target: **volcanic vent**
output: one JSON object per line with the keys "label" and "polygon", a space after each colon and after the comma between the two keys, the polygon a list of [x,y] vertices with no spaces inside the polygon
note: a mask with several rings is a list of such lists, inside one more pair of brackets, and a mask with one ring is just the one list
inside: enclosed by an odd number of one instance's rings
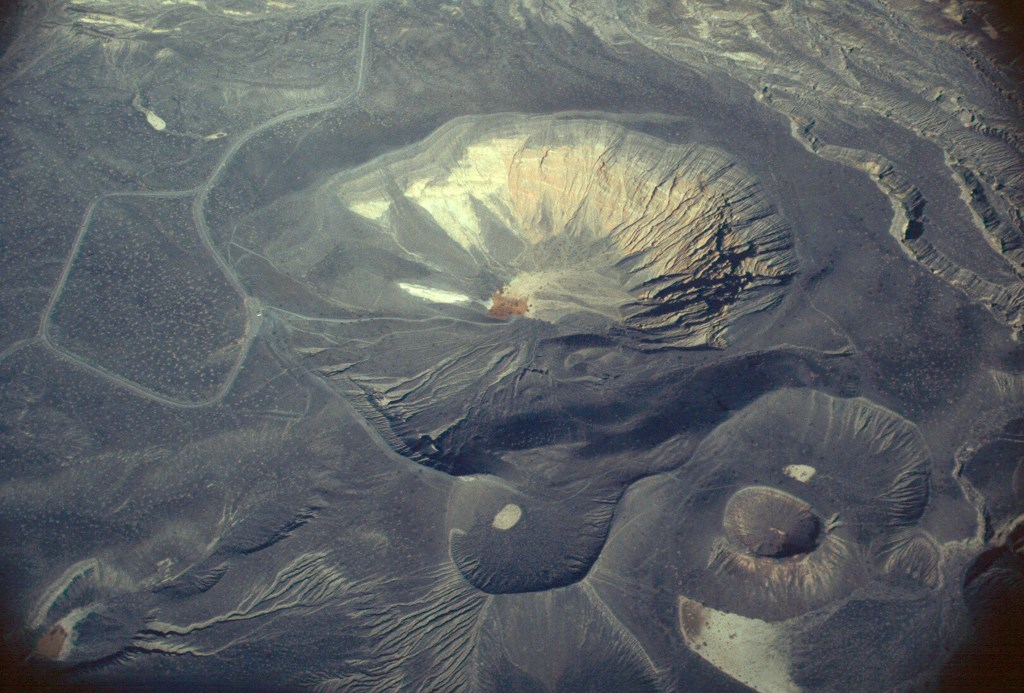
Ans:
{"label": "volcanic vent", "polygon": [[443,275],[470,260],[492,286],[473,286],[454,272],[435,279],[440,290],[462,292],[468,299],[484,301],[491,296],[491,314],[502,319],[518,314],[556,324],[574,313],[599,316],[643,341],[683,346],[721,345],[729,321],[772,304],[796,265],[786,229],[751,176],[722,151],[695,144],[672,144],[602,121],[538,117],[497,121],[459,120],[428,139],[421,154],[389,163],[365,176],[347,182],[341,195],[350,209],[379,223],[397,238],[416,234],[408,229],[411,204],[444,235],[431,251],[415,239],[405,247]]}
{"label": "volcanic vent", "polygon": [[[489,437],[476,429],[478,417],[529,420],[528,402],[501,394],[528,367],[539,369],[537,344],[563,338],[592,337],[632,351],[717,346],[740,336],[738,319],[762,312],[779,301],[797,266],[788,229],[752,176],[724,152],[704,145],[670,143],[603,120],[489,115],[455,120],[421,142],[334,177],[321,188],[309,226],[298,226],[277,242],[292,263],[307,262],[306,275],[329,301],[344,308],[345,317],[332,323],[329,346],[311,342],[306,352],[316,351],[320,370],[341,384],[357,407],[401,454],[456,472],[459,438],[478,444]],[[491,467],[482,463],[459,473],[486,473]],[[308,332],[322,334],[322,324]]]}

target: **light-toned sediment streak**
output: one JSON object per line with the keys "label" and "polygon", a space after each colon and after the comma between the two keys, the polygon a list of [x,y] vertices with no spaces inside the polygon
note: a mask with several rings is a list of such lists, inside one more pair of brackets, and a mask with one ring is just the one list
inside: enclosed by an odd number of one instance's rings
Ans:
{"label": "light-toned sediment streak", "polygon": [[326,551],[301,555],[279,571],[271,582],[254,586],[236,607],[222,614],[183,626],[157,621],[151,622],[147,628],[147,634],[163,636],[179,636],[186,635],[228,622],[254,619],[281,612],[315,608],[353,589],[355,585],[327,560]]}
{"label": "light-toned sediment streak", "polygon": [[99,573],[100,569],[100,562],[94,558],[89,558],[78,562],[67,568],[61,577],[52,584],[40,597],[36,607],[28,622],[29,627],[35,629],[41,627],[49,616],[58,597],[62,594],[77,580],[88,579]]}
{"label": "light-toned sediment streak", "polygon": [[[40,595],[27,621],[27,627],[33,631],[48,625],[46,632],[36,641],[35,654],[46,659],[59,661],[66,658],[73,649],[77,638],[77,626],[101,604],[101,596],[107,592],[124,593],[139,589],[141,585],[125,573],[94,558],[88,558],[73,564]],[[72,594],[79,596],[86,595],[85,602],[74,608],[68,609],[68,597]]]}
{"label": "light-toned sediment streak", "polygon": [[34,651],[36,655],[52,660],[59,661],[65,659],[74,648],[77,635],[76,627],[92,612],[92,608],[87,607],[73,610],[58,621],[38,640]]}
{"label": "light-toned sediment streak", "polygon": [[403,283],[399,282],[398,286],[403,290],[411,295],[431,302],[451,304],[469,303],[474,300],[463,294],[456,292],[413,284]]}
{"label": "light-toned sediment streak", "polygon": [[798,693],[802,690],[793,680],[789,673],[791,654],[788,629],[784,623],[773,623],[713,609],[681,595],[678,601],[680,631],[687,647],[724,673],[760,693]]}
{"label": "light-toned sediment streak", "polygon": [[492,598],[470,588],[451,565],[445,565],[425,576],[432,581],[430,587],[403,604],[392,606],[377,604],[355,609],[360,631],[371,645],[370,651],[352,659],[337,674],[311,673],[303,685],[316,691],[371,693],[390,690],[445,691],[478,690],[475,661],[480,639],[481,626]]}
{"label": "light-toned sediment streak", "polygon": [[79,16],[76,20],[79,24],[96,28],[102,31],[112,31],[127,36],[133,36],[139,34],[147,34],[154,35],[167,34],[180,30],[176,28],[168,28],[150,27],[143,23],[108,14],[94,13]]}

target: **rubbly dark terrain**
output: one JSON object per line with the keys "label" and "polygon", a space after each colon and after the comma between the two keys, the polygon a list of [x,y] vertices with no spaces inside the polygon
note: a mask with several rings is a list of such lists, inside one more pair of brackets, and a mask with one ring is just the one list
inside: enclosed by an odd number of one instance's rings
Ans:
{"label": "rubbly dark terrain", "polygon": [[492,3],[168,0],[55,0],[25,3],[7,16],[0,32],[0,210],[0,513],[4,664],[16,685],[154,690],[475,691],[742,691],[1021,690],[1024,632],[1024,94],[1013,54],[1018,23],[993,4],[914,0],[514,0]]}

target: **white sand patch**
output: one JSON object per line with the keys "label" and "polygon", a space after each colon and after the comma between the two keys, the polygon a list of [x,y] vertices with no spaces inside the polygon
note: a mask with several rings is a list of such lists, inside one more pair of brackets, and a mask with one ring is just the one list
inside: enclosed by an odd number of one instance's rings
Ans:
{"label": "white sand patch", "polygon": [[151,110],[146,110],[145,113],[148,124],[156,131],[163,131],[166,127],[166,122],[159,116]]}
{"label": "white sand patch", "polygon": [[469,297],[460,293],[440,289],[436,289],[419,285],[403,283],[398,283],[399,287],[411,295],[432,302],[450,304],[469,303],[474,300]]}
{"label": "white sand patch", "polygon": [[520,506],[511,503],[505,505],[495,516],[491,525],[496,529],[504,531],[512,528],[518,523],[522,516],[522,510]]}
{"label": "white sand patch", "polygon": [[162,131],[166,129],[166,122],[152,110],[144,106],[139,95],[136,95],[133,99],[132,104],[134,108],[145,116],[148,124],[156,131]]}
{"label": "white sand patch", "polygon": [[452,169],[445,180],[418,179],[410,183],[405,190],[405,196],[422,206],[454,241],[467,250],[473,248],[484,249],[483,233],[476,205],[485,207],[510,228],[515,228],[509,209],[508,177],[510,161],[522,145],[522,139],[498,139],[467,147],[465,154]]}
{"label": "white sand patch", "polygon": [[803,483],[810,481],[818,471],[813,466],[798,464],[793,464],[783,468],[783,473],[787,476]]}
{"label": "white sand patch", "polygon": [[390,207],[390,201],[381,198],[354,202],[349,205],[349,209],[359,215],[374,221],[381,222],[385,214]]}
{"label": "white sand patch", "polygon": [[686,644],[690,649],[727,675],[761,693],[799,693],[800,689],[789,675],[790,650],[787,631],[784,625],[771,623],[709,608],[693,600],[679,596],[680,629]]}
{"label": "white sand patch", "polygon": [[137,30],[145,30],[146,26],[140,23],[111,15],[92,14],[79,17],[77,20],[84,24],[101,25]]}

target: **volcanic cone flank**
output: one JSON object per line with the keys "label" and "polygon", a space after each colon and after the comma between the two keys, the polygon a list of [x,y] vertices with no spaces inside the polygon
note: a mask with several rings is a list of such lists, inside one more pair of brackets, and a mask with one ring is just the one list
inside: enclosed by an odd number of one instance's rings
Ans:
{"label": "volcanic cone flank", "polygon": [[[784,620],[836,602],[877,577],[934,589],[940,582],[938,549],[925,531],[916,526],[929,502],[929,455],[923,440],[913,423],[862,398],[840,399],[814,390],[780,389],[757,400],[706,437],[687,466],[694,476],[692,496],[681,511],[691,537],[682,544],[679,560],[703,561],[707,572],[684,588],[687,596],[727,612],[770,621]],[[805,473],[789,475],[796,460],[803,464]]]}

